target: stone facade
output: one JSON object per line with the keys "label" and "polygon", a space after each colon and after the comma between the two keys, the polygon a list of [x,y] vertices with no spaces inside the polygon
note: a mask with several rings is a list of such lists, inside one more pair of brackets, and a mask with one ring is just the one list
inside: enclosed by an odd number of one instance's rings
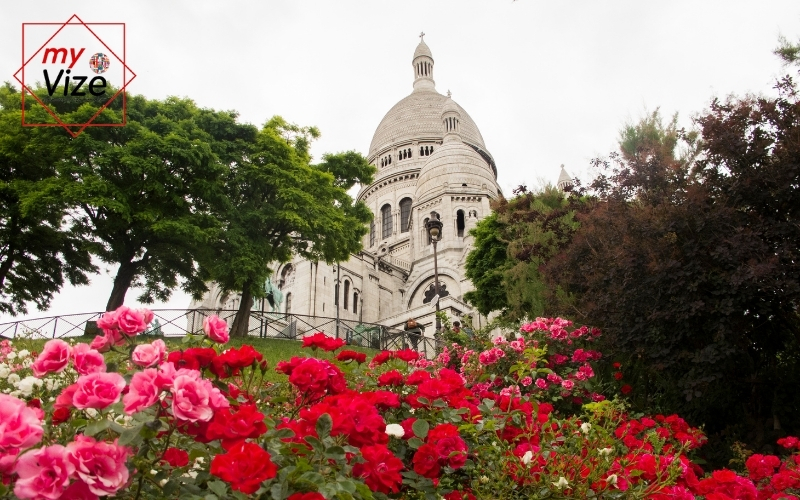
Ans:
{"label": "stone facade", "polygon": [[[256,304],[254,308],[283,313],[332,317],[336,316],[335,291],[337,276],[340,281],[339,317],[350,322],[377,323],[401,329],[408,318],[413,317],[424,327],[426,336],[434,334],[435,310],[431,303],[434,283],[434,250],[424,225],[434,212],[444,225],[437,247],[440,288],[440,307],[455,321],[469,314],[477,327],[485,323],[462,298],[473,287],[464,275],[466,256],[473,246],[468,231],[490,211],[490,201],[500,195],[495,164],[476,125],[467,112],[450,98],[437,92],[433,78],[434,61],[430,49],[422,40],[411,59],[414,73],[413,91],[389,110],[376,129],[367,158],[377,169],[374,183],[362,187],[357,197],[369,206],[375,216],[369,232],[364,238],[362,251],[339,266],[298,260],[278,266],[270,283],[281,292],[276,294],[280,301],[271,305]],[[202,301],[191,306],[218,309],[236,308],[238,296],[223,297],[215,288]]]}

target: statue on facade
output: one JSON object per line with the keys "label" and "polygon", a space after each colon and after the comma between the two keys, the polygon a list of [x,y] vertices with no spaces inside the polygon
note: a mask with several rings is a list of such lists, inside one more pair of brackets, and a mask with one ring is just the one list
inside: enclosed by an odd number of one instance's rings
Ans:
{"label": "statue on facade", "polygon": [[283,294],[279,288],[272,283],[270,278],[268,277],[264,285],[264,289],[267,300],[270,306],[270,312],[281,312],[281,304],[283,301]]}

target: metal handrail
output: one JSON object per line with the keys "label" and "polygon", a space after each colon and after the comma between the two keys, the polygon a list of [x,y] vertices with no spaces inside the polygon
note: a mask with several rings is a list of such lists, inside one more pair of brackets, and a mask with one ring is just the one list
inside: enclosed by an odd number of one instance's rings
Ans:
{"label": "metal handrail", "polygon": [[[349,345],[388,350],[415,348],[429,360],[439,352],[440,342],[437,338],[414,335],[402,330],[375,323],[369,323],[329,317],[259,311],[250,311],[248,322],[248,337],[300,340],[305,335],[321,332],[333,337],[342,338]],[[48,339],[103,334],[96,328],[96,321],[105,313],[103,311],[24,319],[0,324],[0,338],[16,338],[20,337]],[[153,309],[154,318],[159,322],[159,334],[170,337],[202,332],[203,319],[216,314],[231,325],[237,312],[233,309],[195,309]],[[151,329],[144,334],[154,333],[152,323]]]}

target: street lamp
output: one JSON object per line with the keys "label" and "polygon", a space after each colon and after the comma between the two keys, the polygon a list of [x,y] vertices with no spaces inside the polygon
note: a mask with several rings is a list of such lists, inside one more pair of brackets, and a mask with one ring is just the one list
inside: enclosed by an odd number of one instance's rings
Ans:
{"label": "street lamp", "polygon": [[431,239],[434,249],[435,288],[436,308],[436,333],[438,334],[441,328],[441,324],[439,316],[439,291],[438,268],[437,243],[441,238],[441,232],[443,224],[439,219],[439,215],[435,212],[431,212],[431,216],[426,225],[426,229]]}

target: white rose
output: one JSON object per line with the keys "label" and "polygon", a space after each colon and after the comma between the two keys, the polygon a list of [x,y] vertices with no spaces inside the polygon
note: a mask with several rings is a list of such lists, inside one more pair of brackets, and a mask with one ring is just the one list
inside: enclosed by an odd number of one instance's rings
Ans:
{"label": "white rose", "polygon": [[32,394],[34,387],[41,387],[42,381],[37,378],[32,376],[28,376],[21,380],[17,385],[18,389],[26,396],[30,396]]}
{"label": "white rose", "polygon": [[17,355],[18,354],[12,351],[6,355],[6,359],[8,360],[12,360],[16,359]]}
{"label": "white rose", "polygon": [[4,379],[8,377],[9,376],[11,372],[10,368],[6,364],[2,363],[0,363],[0,379]]}
{"label": "white rose", "polygon": [[20,350],[17,354],[20,358],[24,358],[29,356],[30,355],[30,351],[26,349],[22,349],[24,350]]}
{"label": "white rose", "polygon": [[14,385],[18,384],[20,380],[20,379],[19,375],[15,373],[11,373],[7,378],[9,384]]}
{"label": "white rose", "polygon": [[556,488],[561,489],[569,485],[569,484],[565,477],[561,476],[557,482],[552,483]]}
{"label": "white rose", "polygon": [[612,485],[616,485],[617,483],[618,478],[616,474],[613,474],[609,476],[604,480],[609,484]]}
{"label": "white rose", "polygon": [[403,428],[400,424],[388,424],[385,431],[387,435],[398,438],[402,438],[404,436],[405,432]]}
{"label": "white rose", "polygon": [[598,453],[603,456],[608,456],[612,453],[613,449],[614,448],[608,447],[604,448],[598,449]]}
{"label": "white rose", "polygon": [[532,450],[531,452],[530,450],[525,452],[525,453],[521,458],[522,463],[526,465],[530,464],[533,456]]}
{"label": "white rose", "polygon": [[581,430],[584,434],[588,434],[591,428],[591,424],[587,423],[583,423],[580,428]]}

